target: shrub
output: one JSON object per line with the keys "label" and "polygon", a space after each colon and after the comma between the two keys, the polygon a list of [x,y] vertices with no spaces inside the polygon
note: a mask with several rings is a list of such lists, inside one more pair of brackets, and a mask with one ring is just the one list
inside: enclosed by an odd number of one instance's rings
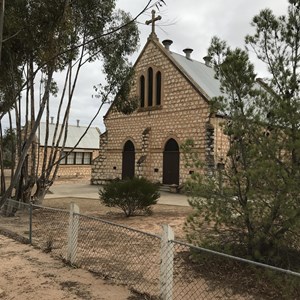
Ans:
{"label": "shrub", "polygon": [[144,178],[131,178],[133,179],[119,180],[114,180],[104,186],[103,190],[99,190],[100,200],[105,206],[110,207],[116,207],[120,209],[124,212],[126,217],[131,216],[135,214],[151,214],[151,206],[157,203],[157,199],[158,199],[160,195],[158,191],[158,185],[151,182]]}

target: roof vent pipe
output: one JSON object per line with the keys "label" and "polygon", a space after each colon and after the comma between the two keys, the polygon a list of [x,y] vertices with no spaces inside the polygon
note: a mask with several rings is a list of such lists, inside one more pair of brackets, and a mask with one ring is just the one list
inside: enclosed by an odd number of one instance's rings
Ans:
{"label": "roof vent pipe", "polygon": [[80,120],[79,119],[75,120],[77,121],[77,127],[81,127],[79,125]]}
{"label": "roof vent pipe", "polygon": [[51,116],[51,123],[49,124],[54,124],[54,118],[55,117]]}
{"label": "roof vent pipe", "polygon": [[210,56],[204,56],[203,59],[205,63],[206,66],[211,67],[211,63],[212,57]]}
{"label": "roof vent pipe", "polygon": [[187,59],[191,59],[191,54],[193,51],[193,49],[187,48],[182,51],[185,53]]}
{"label": "roof vent pipe", "polygon": [[164,40],[163,39],[162,43],[164,46],[166,50],[170,50],[170,47],[173,43],[173,41],[168,39]]}

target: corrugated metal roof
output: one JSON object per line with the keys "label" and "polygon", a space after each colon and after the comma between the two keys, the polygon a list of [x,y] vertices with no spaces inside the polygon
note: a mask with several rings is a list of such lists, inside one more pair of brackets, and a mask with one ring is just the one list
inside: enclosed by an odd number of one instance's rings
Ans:
{"label": "corrugated metal roof", "polygon": [[[90,127],[85,135],[76,148],[81,149],[99,149],[100,131],[97,127]],[[87,127],[83,126],[69,125],[68,128],[67,140],[66,141],[65,148],[73,148],[84,133]],[[37,132],[38,140],[41,146],[45,146],[46,124],[47,123],[41,122],[39,128]],[[48,145],[51,146],[53,138],[56,124],[49,124],[49,132]],[[58,131],[59,133],[62,125],[58,125]],[[60,141],[59,146],[62,147],[62,141]]]}
{"label": "corrugated metal roof", "polygon": [[206,66],[205,64],[195,60],[186,58],[185,56],[176,53],[170,52],[171,55],[177,63],[185,72],[200,88],[202,92],[204,92],[209,99],[213,97],[221,96],[222,94],[220,90],[220,82],[214,77],[215,73],[213,68]]}
{"label": "corrugated metal roof", "polygon": [[[182,69],[188,77],[192,79],[198,86],[199,90],[207,97],[207,101],[214,97],[217,97],[222,95],[226,97],[227,101],[231,101],[231,97],[226,94],[221,92],[220,87],[221,85],[219,80],[215,78],[215,72],[212,67],[207,66],[203,63],[195,60],[189,59],[182,55],[176,53],[170,52],[171,55],[176,62]],[[257,90],[261,90],[266,91],[262,84],[257,81],[254,84],[253,88]],[[230,111],[226,111],[226,115],[230,115]],[[245,103],[250,105],[250,101],[248,104],[245,98]],[[224,112],[219,112],[220,115],[224,114]]]}

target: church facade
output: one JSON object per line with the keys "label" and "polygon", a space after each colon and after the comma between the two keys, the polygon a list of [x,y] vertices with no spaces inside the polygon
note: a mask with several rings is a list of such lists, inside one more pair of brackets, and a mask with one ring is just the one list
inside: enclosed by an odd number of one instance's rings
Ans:
{"label": "church facade", "polygon": [[143,176],[154,182],[169,185],[181,185],[196,171],[195,166],[187,165],[181,146],[187,140],[193,140],[193,147],[192,151],[198,154],[198,158],[204,163],[204,169],[212,172],[220,165],[224,163],[229,139],[223,134],[220,124],[225,119],[211,114],[209,101],[212,97],[220,95],[220,84],[214,77],[214,72],[207,62],[203,63],[193,59],[192,54],[192,49],[184,49],[183,55],[172,52],[171,47],[172,41],[166,40],[160,43],[154,31],[154,23],[152,23],[152,31],[134,66],[135,72],[134,82],[130,94],[139,98],[139,108],[130,115],[123,114],[114,109],[113,103],[103,120],[107,129],[100,137],[100,154],[93,162],[91,184],[101,184],[116,178],[122,179],[135,176]]}

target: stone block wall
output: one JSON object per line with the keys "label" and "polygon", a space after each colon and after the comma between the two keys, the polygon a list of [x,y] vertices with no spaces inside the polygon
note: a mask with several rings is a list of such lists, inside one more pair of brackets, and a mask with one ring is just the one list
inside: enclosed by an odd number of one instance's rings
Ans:
{"label": "stone block wall", "polygon": [[[127,140],[131,140],[135,147],[135,171],[136,175],[143,176],[153,181],[157,181],[162,182],[163,174],[163,153],[166,142],[171,138],[175,139],[179,145],[189,139],[193,139],[195,146],[194,151],[198,152],[200,160],[205,160],[205,151],[207,143],[206,130],[206,125],[209,120],[209,106],[206,100],[201,96],[199,92],[184,76],[177,67],[173,64],[168,56],[164,54],[165,49],[160,49],[161,46],[151,41],[146,47],[135,65],[135,80],[136,84],[132,87],[131,96],[138,96],[139,87],[138,84],[140,75],[144,73],[150,67],[161,72],[162,76],[162,94],[161,105],[147,108],[139,109],[130,115],[125,115],[117,111],[112,108],[109,112],[105,119],[105,123],[107,131],[106,135],[101,144],[100,155],[94,160],[94,164],[92,168],[92,184],[100,184],[117,177],[122,178],[122,153],[124,144]],[[185,163],[182,153],[180,155],[180,184],[184,182],[190,175],[190,171],[196,171],[185,167]],[[145,156],[144,161],[141,156]],[[137,163],[143,160],[140,164]]]}

